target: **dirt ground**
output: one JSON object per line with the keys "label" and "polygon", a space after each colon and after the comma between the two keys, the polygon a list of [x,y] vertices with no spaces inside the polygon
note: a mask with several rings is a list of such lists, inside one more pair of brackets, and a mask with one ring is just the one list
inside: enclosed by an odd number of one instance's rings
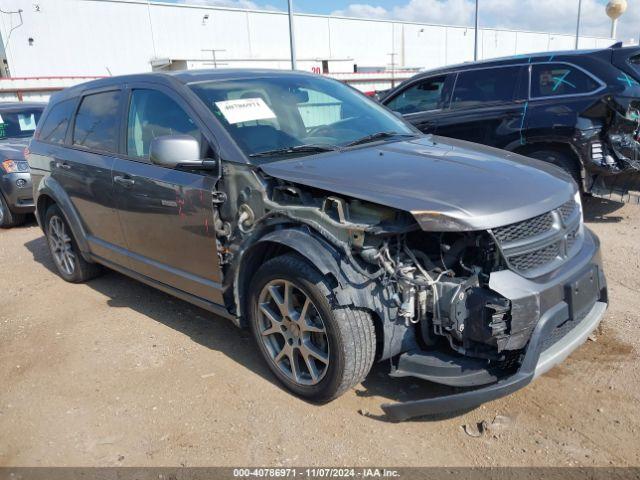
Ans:
{"label": "dirt ground", "polygon": [[[458,416],[391,423],[381,417],[380,403],[430,396],[444,390],[426,382],[389,379],[387,363],[376,365],[366,381],[329,405],[315,406],[282,391],[260,357],[248,334],[224,320],[112,271],[84,285],[68,285],[55,274],[42,233],[35,224],[0,232],[0,466],[299,466],[307,465],[392,466],[568,466],[640,466],[640,360],[638,355],[640,344],[640,207],[590,199],[586,206],[588,224],[601,238],[612,303],[599,332],[564,363],[518,393]],[[482,436],[471,436],[476,426],[482,420],[489,425]]]}

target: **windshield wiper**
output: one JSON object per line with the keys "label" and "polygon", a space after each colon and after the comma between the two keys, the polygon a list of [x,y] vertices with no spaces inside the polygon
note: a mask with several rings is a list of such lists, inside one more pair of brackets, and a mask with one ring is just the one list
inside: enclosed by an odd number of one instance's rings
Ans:
{"label": "windshield wiper", "polygon": [[387,131],[382,131],[365,136],[349,143],[344,146],[347,147],[359,145],[372,142],[378,140],[388,138],[401,136],[402,137],[412,137],[416,134],[407,133],[403,133]]}
{"label": "windshield wiper", "polygon": [[291,146],[283,148],[271,150],[250,154],[249,157],[266,157],[290,154],[295,153],[316,153],[339,150],[338,146],[331,145],[311,144],[301,145]]}

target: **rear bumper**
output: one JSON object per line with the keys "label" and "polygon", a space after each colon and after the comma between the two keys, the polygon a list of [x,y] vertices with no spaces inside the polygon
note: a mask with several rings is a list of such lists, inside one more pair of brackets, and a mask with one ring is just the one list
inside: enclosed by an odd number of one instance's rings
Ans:
{"label": "rear bumper", "polygon": [[11,211],[16,214],[31,213],[35,210],[34,205],[31,177],[28,172],[15,173],[5,174],[0,176],[0,189]]}
{"label": "rear bumper", "polygon": [[[420,353],[427,358],[430,352],[410,352],[401,356],[396,370],[392,372],[392,376],[412,376],[454,386],[483,386],[456,394],[402,403],[381,405],[389,419],[400,421],[417,416],[439,414],[476,407],[481,404],[510,394],[524,387],[535,379],[563,361],[586,340],[599,324],[607,308],[607,298],[606,281],[602,271],[597,238],[587,231],[584,248],[577,257],[542,282],[533,282],[526,280],[515,286],[522,295],[517,301],[529,306],[530,311],[539,312],[539,317],[531,333],[520,365],[515,373],[505,377],[503,372],[501,377],[494,371],[478,369],[472,371],[467,364],[461,363],[452,368],[452,363],[427,361],[422,363],[428,367],[420,370]],[[435,363],[439,370],[432,368]]]}

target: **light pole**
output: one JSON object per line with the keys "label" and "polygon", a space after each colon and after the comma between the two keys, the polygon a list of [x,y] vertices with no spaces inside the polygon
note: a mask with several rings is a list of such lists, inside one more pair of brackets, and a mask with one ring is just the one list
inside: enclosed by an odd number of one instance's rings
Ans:
{"label": "light pole", "polygon": [[575,49],[577,50],[579,47],[579,40],[580,28],[581,12],[582,0],[579,0],[578,9],[577,24],[576,28]]}
{"label": "light pole", "polygon": [[479,0],[475,0],[475,31],[474,52],[474,61],[478,61],[478,42],[479,34],[478,30],[479,26]]}
{"label": "light pole", "polygon": [[289,27],[290,45],[291,65],[291,69],[294,70],[296,69],[296,61],[295,38],[294,29],[293,6],[293,0],[288,0],[288,15]]}

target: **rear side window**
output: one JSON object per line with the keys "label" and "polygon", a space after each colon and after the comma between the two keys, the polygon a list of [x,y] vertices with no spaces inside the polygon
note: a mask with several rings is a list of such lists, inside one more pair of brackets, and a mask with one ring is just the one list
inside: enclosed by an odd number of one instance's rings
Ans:
{"label": "rear side window", "polygon": [[202,139],[198,128],[190,116],[172,99],[160,91],[144,89],[137,89],[132,92],[128,116],[127,141],[127,154],[133,157],[148,158],[151,141],[155,138],[161,136],[182,134],[192,136],[201,143]]}
{"label": "rear side window", "polygon": [[503,68],[492,68],[463,72],[458,75],[452,101],[452,108],[464,108],[481,106],[487,104],[506,102],[511,102],[514,98],[514,93],[518,83],[520,67],[505,67]]}
{"label": "rear side window", "polygon": [[424,111],[440,109],[444,107],[447,99],[445,84],[448,76],[444,75],[423,80],[411,86],[395,97],[386,104],[389,109],[403,114],[407,114]]}
{"label": "rear side window", "polygon": [[85,96],[82,100],[76,116],[73,137],[73,144],[96,150],[107,152],[117,152],[118,115],[120,96],[120,91],[110,91]]}
{"label": "rear side window", "polygon": [[531,97],[533,98],[590,93],[601,86],[592,78],[582,71],[570,65],[556,64],[537,64],[532,67],[531,90]]}
{"label": "rear side window", "polygon": [[43,123],[39,133],[39,140],[46,142],[62,144],[65,140],[67,129],[70,119],[73,114],[73,110],[76,102],[75,99],[69,99],[61,102],[52,107]]}

